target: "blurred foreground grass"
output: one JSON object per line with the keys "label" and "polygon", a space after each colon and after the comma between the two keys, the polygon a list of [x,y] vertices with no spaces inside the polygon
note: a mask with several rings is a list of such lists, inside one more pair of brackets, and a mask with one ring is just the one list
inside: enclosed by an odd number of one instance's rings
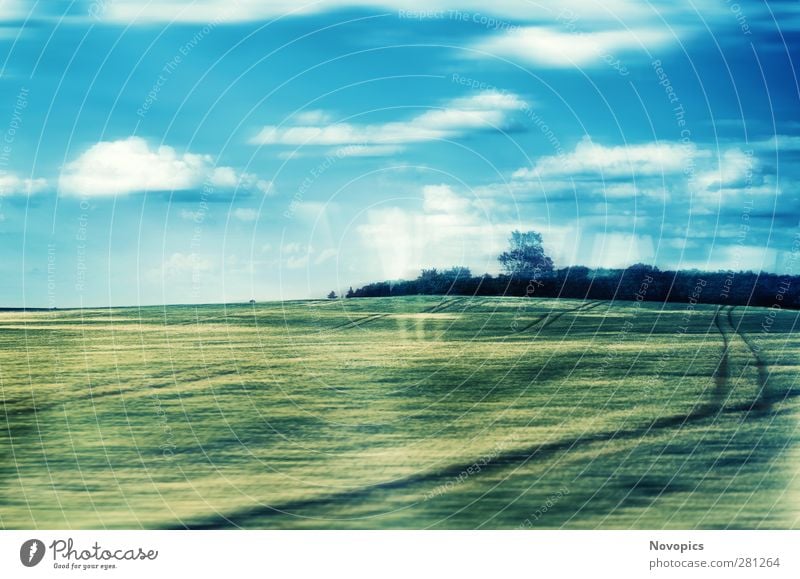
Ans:
{"label": "blurred foreground grass", "polygon": [[798,313],[744,308],[527,299],[410,297],[214,306],[0,313],[0,528],[519,528],[800,528],[797,428],[800,409]]}

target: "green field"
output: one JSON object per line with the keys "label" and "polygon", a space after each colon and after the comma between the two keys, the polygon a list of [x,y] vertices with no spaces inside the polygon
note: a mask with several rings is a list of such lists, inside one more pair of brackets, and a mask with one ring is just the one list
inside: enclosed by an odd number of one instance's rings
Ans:
{"label": "green field", "polygon": [[215,306],[183,306],[0,313],[0,528],[800,528],[800,401],[798,312],[723,306],[532,299],[411,297]]}

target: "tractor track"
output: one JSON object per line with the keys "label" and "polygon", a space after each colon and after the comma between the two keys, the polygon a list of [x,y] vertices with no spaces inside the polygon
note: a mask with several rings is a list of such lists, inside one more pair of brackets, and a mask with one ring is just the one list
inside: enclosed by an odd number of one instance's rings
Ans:
{"label": "tractor track", "polygon": [[741,325],[744,317],[740,319],[739,324],[735,324],[733,318],[733,312],[736,306],[729,306],[727,313],[728,323],[737,336],[742,340],[749,350],[752,356],[757,373],[757,377],[758,395],[751,405],[754,410],[766,411],[770,410],[775,402],[780,401],[783,397],[769,390],[769,373],[768,364],[761,354],[761,349],[748,334],[741,329]]}
{"label": "tractor track", "polygon": [[[641,439],[727,415],[744,414],[745,418],[759,416],[753,412],[770,406],[776,401],[800,395],[800,390],[791,390],[778,397],[770,396],[767,389],[768,368],[755,343],[733,321],[733,306],[719,306],[715,312],[713,322],[722,337],[723,348],[719,363],[713,375],[715,387],[711,403],[698,404],[690,412],[658,417],[638,427],[624,428],[589,434],[509,450],[500,454],[482,468],[482,472],[495,472],[511,468],[519,468],[534,460],[545,460],[560,453],[572,451],[592,444]],[[214,529],[245,526],[267,518],[297,515],[304,509],[323,508],[343,508],[350,504],[363,504],[377,493],[391,491],[412,491],[414,487],[448,482],[472,466],[474,461],[464,460],[429,471],[393,480],[307,499],[299,499],[271,506],[261,506],[237,511],[226,515],[218,514],[192,522],[186,522],[173,528],[190,529]],[[734,334],[743,340],[752,354],[758,371],[759,393],[755,400],[726,406],[725,401],[732,392],[730,351]],[[528,325],[525,330],[544,322],[542,328],[553,323],[565,314],[588,310],[599,306],[604,302],[593,302],[554,315],[546,314]]]}
{"label": "tractor track", "polygon": [[723,347],[722,354],[713,375],[715,386],[712,396],[712,400],[711,404],[719,408],[723,406],[726,398],[730,395],[732,387],[730,383],[730,337],[723,325],[720,315],[726,306],[718,306],[714,314],[713,322],[717,329],[723,341]]}
{"label": "tractor track", "polygon": [[441,301],[437,304],[423,311],[423,313],[438,313],[450,308],[458,303],[461,303],[468,299],[467,297],[462,297],[458,298],[454,298],[449,300],[445,300]]}
{"label": "tractor track", "polygon": [[[302,516],[300,510],[329,507],[345,509],[350,505],[363,505],[376,493],[390,491],[410,491],[417,486],[448,483],[475,464],[475,460],[464,460],[430,471],[368,486],[356,488],[309,499],[300,499],[269,506],[263,505],[226,514],[218,514],[192,522],[188,521],[169,528],[178,529],[217,529],[241,527],[257,523],[262,526],[266,518],[286,516],[293,517]],[[592,444],[641,439],[660,434],[670,429],[679,428],[727,414],[749,413],[752,408],[748,403],[722,408],[704,407],[690,413],[659,417],[637,428],[629,428],[602,432],[513,449],[498,455],[489,463],[481,467],[481,473],[496,472],[512,468],[520,468],[535,460],[545,460],[561,453],[573,451]]]}
{"label": "tractor track", "polygon": [[[372,314],[348,321],[333,327],[327,331],[330,333],[347,330],[362,326],[394,314],[390,313]],[[465,297],[451,300],[439,303],[432,307],[423,311],[422,313],[439,313],[468,299]]]}
{"label": "tractor track", "polygon": [[524,332],[542,323],[540,330],[545,328],[551,325],[566,314],[582,312],[588,311],[606,302],[606,300],[593,302],[586,302],[574,308],[556,313],[549,312],[540,316],[525,326],[517,330],[518,333]]}
{"label": "tractor track", "polygon": [[340,324],[329,329],[326,333],[334,333],[338,331],[342,331],[359,327],[374,321],[390,316],[390,313],[383,313],[381,314],[372,314],[365,316]]}

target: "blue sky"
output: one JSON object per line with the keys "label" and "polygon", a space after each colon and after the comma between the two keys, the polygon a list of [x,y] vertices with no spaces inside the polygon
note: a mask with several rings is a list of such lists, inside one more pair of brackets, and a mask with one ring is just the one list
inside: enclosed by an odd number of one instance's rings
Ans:
{"label": "blue sky", "polygon": [[128,305],[316,297],[370,281],[413,276],[421,267],[467,265],[477,273],[497,273],[496,258],[512,228],[539,230],[557,265],[622,266],[640,261],[668,268],[791,270],[793,241],[800,230],[800,95],[796,71],[800,10],[796,2],[569,0],[555,2],[447,0],[412,1],[372,0],[304,2],[239,0],[153,1],[116,0],[70,1],[0,0],[0,306]]}

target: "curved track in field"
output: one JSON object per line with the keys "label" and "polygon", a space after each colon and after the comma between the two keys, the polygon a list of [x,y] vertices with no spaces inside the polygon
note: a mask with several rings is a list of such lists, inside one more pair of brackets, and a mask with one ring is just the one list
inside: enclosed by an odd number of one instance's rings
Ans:
{"label": "curved track in field", "polygon": [[586,302],[574,308],[555,313],[549,312],[538,317],[528,324],[518,329],[517,332],[524,332],[541,324],[543,324],[538,328],[541,330],[551,325],[563,316],[567,314],[583,312],[588,311],[608,302],[606,299],[602,301],[592,302]]}
{"label": "curved track in field", "polygon": [[[581,436],[512,449],[501,453],[480,469],[485,473],[523,466],[532,461],[548,459],[558,454],[575,450],[590,445],[615,441],[640,439],[662,433],[666,430],[677,429],[724,415],[743,414],[745,418],[758,416],[753,412],[773,403],[775,399],[768,394],[767,381],[769,374],[767,364],[750,338],[733,323],[732,306],[721,306],[715,311],[713,322],[722,338],[722,351],[717,367],[712,376],[715,386],[709,401],[699,404],[690,412],[659,417],[639,426],[582,435]],[[416,491],[418,496],[426,486],[445,483],[455,478],[475,464],[473,460],[454,463],[432,470],[393,480],[307,499],[301,499],[274,505],[263,505],[226,514],[218,514],[186,523],[173,528],[208,529],[243,527],[272,518],[286,516],[304,516],[303,511],[325,508],[340,508],[350,504],[362,504],[378,493],[390,491]],[[734,336],[739,338],[746,344],[753,356],[753,362],[758,369],[758,394],[752,401],[726,406],[726,401],[732,393],[730,352]],[[542,323],[542,328],[553,323],[567,313],[577,313],[599,307],[603,302],[592,302],[555,314],[544,314],[520,331]],[[800,395],[800,391],[788,391],[780,399]]]}

